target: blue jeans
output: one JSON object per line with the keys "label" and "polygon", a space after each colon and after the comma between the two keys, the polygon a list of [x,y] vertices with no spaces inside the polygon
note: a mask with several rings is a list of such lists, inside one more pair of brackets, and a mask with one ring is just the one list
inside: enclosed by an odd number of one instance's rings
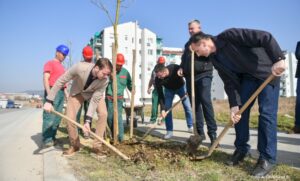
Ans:
{"label": "blue jeans", "polygon": [[297,94],[296,99],[295,114],[295,127],[299,127],[300,129],[300,78],[297,79],[297,83],[296,94]]}
{"label": "blue jeans", "polygon": [[[217,127],[216,122],[214,118],[214,112],[211,97],[211,89],[212,77],[208,76],[199,79],[195,81],[195,100],[196,120],[197,130],[198,134],[203,135],[204,135],[204,120],[203,115],[204,115],[207,125],[208,131],[208,135],[211,136],[216,136]],[[191,82],[190,78],[186,78],[188,94],[191,96]]]}
{"label": "blue jeans", "polygon": [[[262,91],[258,96],[259,115],[258,130],[258,143],[257,148],[260,154],[260,159],[264,159],[272,163],[276,163],[277,147],[277,115],[278,107],[279,87],[279,83],[275,85],[268,84]],[[249,122],[250,110],[254,103],[254,100],[244,112],[240,121],[235,126],[236,135],[235,146],[237,150],[242,153],[247,153],[251,146],[247,143],[249,140]],[[242,104],[244,104],[263,82],[262,80],[255,79],[243,78],[241,82],[241,89],[240,93]]]}
{"label": "blue jeans", "polygon": [[[172,107],[173,100],[176,93],[179,97],[183,97],[187,92],[185,86],[185,85],[180,88],[176,90],[173,90],[165,88],[165,106],[166,110],[167,110]],[[190,101],[188,97],[186,97],[182,102],[184,108],[186,119],[187,124],[188,128],[191,128],[193,123],[192,122],[192,113]],[[173,124],[172,115],[172,111],[170,111],[166,117],[165,122],[166,120],[166,127],[167,131],[173,131]]]}

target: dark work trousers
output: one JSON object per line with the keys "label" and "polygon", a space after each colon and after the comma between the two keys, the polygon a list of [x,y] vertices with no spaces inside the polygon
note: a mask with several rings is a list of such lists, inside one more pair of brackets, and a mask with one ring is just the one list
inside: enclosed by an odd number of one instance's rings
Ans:
{"label": "dark work trousers", "polygon": [[[197,130],[199,135],[204,135],[204,118],[205,118],[207,126],[208,132],[207,132],[210,137],[212,136],[216,136],[217,127],[216,122],[214,116],[214,112],[211,97],[211,88],[212,78],[211,76],[207,76],[197,79],[195,79],[195,98],[196,120]],[[187,90],[190,98],[191,100],[191,81],[190,77],[187,77],[186,80]]]}

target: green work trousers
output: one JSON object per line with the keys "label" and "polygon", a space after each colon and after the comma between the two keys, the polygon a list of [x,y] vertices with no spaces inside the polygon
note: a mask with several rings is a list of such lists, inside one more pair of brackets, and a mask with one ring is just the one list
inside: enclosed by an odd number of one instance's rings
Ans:
{"label": "green work trousers", "polygon": [[[123,105],[124,99],[118,99],[118,130],[119,134],[118,135],[118,139],[120,142],[124,140],[124,127],[122,115],[123,109]],[[108,114],[108,120],[107,122],[110,129],[112,133],[112,137],[114,132],[113,127],[113,117],[114,111],[113,104],[113,100],[107,99],[106,98],[106,103]]]}
{"label": "green work trousers", "polygon": [[158,93],[156,87],[152,92],[152,103],[151,116],[150,120],[151,122],[155,122],[157,118],[158,112],[158,103],[159,105],[158,98]]}
{"label": "green work trousers", "polygon": [[[61,121],[61,117],[58,116],[51,113],[48,113],[44,111],[43,113],[43,117],[42,134],[43,139],[42,139],[44,144],[55,140],[55,135],[56,137],[57,130]],[[63,90],[59,90],[53,102],[53,106],[54,110],[59,111],[57,112],[62,112],[63,108],[64,100],[64,92]],[[45,95],[44,102],[45,104],[46,97]]]}

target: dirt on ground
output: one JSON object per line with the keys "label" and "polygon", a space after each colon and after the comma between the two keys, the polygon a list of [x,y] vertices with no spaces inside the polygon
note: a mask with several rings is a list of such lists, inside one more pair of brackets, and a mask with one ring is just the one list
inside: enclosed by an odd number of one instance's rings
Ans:
{"label": "dirt on ground", "polygon": [[[78,180],[153,180],[240,180],[258,180],[250,175],[256,160],[250,157],[245,160],[242,164],[237,167],[230,167],[223,164],[230,158],[229,154],[216,150],[211,157],[200,161],[190,161],[191,156],[187,153],[187,144],[173,141],[163,140],[159,138],[150,136],[146,139],[142,141],[138,141],[143,135],[143,133],[135,132],[135,139],[128,139],[128,135],[125,135],[127,140],[117,145],[113,145],[131,159],[129,161],[125,161],[103,144],[101,148],[101,153],[97,154],[93,153],[92,149],[93,139],[81,139],[82,146],[80,152],[69,158],[68,160]],[[299,171],[285,165],[280,165],[269,175],[280,180],[295,180],[300,179]],[[206,154],[208,150],[205,146],[200,146],[197,151],[195,156],[200,156]],[[67,141],[62,145],[65,149],[68,142],[65,133],[61,139]],[[64,132],[66,133],[65,127]]]}

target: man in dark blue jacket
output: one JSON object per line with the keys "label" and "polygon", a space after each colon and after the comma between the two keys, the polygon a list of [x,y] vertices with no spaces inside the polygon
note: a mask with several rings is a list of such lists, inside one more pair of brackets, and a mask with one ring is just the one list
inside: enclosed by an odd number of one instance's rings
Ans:
{"label": "man in dark blue jacket", "polygon": [[[195,117],[197,130],[201,140],[205,140],[206,139],[204,131],[204,117],[207,125],[207,132],[212,144],[216,140],[217,134],[216,135],[217,127],[216,122],[214,116],[214,111],[212,102],[211,97],[211,87],[213,75],[213,68],[212,61],[208,58],[203,56],[199,56],[195,55],[194,63],[195,77],[195,103],[196,119]],[[180,65],[181,69],[179,69],[178,74],[180,76],[184,76],[186,80],[187,93],[191,96],[191,55],[190,44],[191,44],[190,40],[185,44],[184,52],[181,58],[181,63]],[[201,28],[199,20],[194,20],[188,23],[189,32],[192,37],[195,33],[201,32]],[[193,130],[191,128],[191,133]]]}
{"label": "man in dark blue jacket", "polygon": [[[231,159],[227,164],[232,166],[236,165],[244,159],[250,150],[250,146],[247,142],[249,141],[249,122],[250,110],[254,102],[246,109],[242,115],[235,114],[239,111],[240,106],[244,104],[269,75],[281,76],[285,69],[284,55],[278,44],[271,34],[267,32],[258,30],[242,29],[231,28],[214,37],[201,33],[195,34],[191,39],[191,48],[200,56],[209,56],[223,81],[225,90],[228,96],[230,106],[231,120],[235,125],[236,136],[235,145],[236,149]],[[258,140],[258,150],[260,155],[252,175],[259,177],[267,175],[274,167],[276,162],[277,148],[277,119],[279,88],[279,83],[280,79],[278,77],[265,87],[258,97],[259,113]]]}
{"label": "man in dark blue jacket", "polygon": [[295,54],[298,61],[297,64],[296,74],[295,76],[297,79],[297,83],[296,94],[297,94],[296,98],[295,115],[295,125],[293,129],[293,132],[299,134],[300,132],[300,40],[297,44]]}

